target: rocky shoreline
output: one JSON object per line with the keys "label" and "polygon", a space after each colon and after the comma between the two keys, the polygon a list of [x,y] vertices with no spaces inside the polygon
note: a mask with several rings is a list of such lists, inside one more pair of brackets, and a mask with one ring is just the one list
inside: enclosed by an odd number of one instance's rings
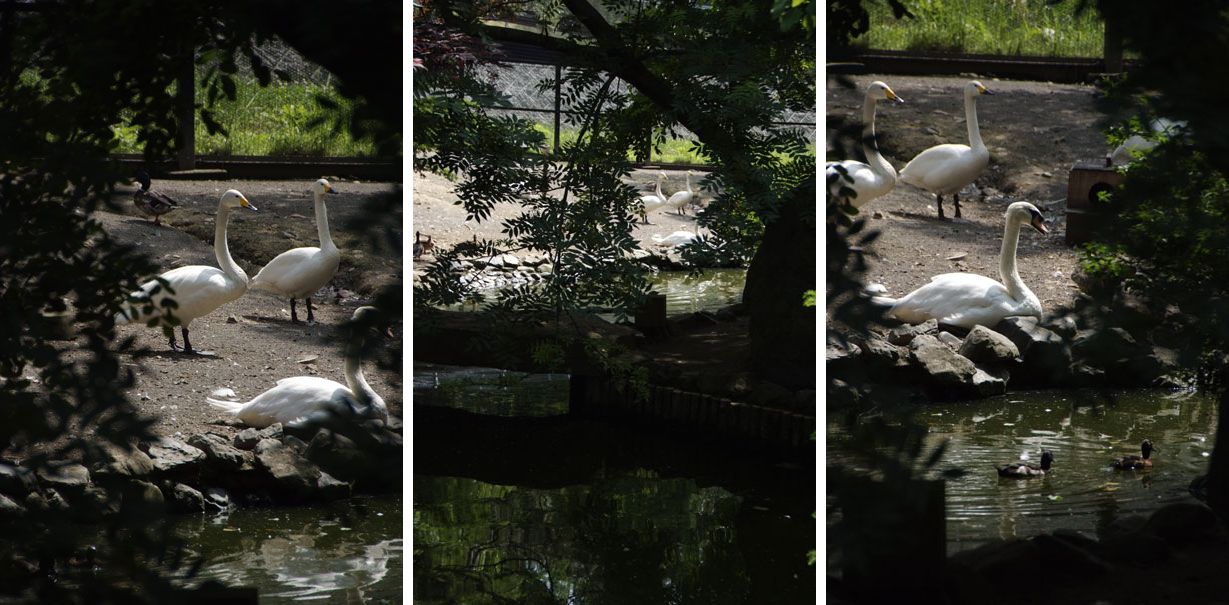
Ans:
{"label": "rocky shoreline", "polygon": [[125,449],[108,445],[105,458],[88,466],[74,461],[58,461],[36,472],[15,460],[0,459],[0,520],[19,520],[29,513],[60,509],[82,522],[98,522],[122,513],[143,512],[191,513],[224,512],[237,507],[308,504],[343,499],[357,493],[399,490],[401,483],[402,438],[399,427],[392,428],[377,420],[357,426],[336,425],[328,428],[286,429],[278,423],[261,430],[246,428],[232,439],[215,432],[196,433],[185,441],[170,436]]}

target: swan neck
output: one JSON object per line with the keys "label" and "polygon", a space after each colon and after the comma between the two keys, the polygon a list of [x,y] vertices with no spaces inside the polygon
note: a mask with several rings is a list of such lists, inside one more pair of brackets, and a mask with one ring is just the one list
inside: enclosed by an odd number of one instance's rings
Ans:
{"label": "swan neck", "polygon": [[215,256],[221,270],[230,278],[247,284],[247,275],[237,264],[229,252],[227,236],[228,223],[231,209],[224,205],[219,205],[216,221],[215,232]]}
{"label": "swan neck", "polygon": [[316,220],[320,245],[321,250],[336,250],[336,246],[332,240],[328,222],[327,209],[322,193],[316,192],[314,195],[314,209]]}
{"label": "swan neck", "polygon": [[356,356],[348,356],[345,361],[345,373],[347,384],[358,400],[366,406],[373,406],[380,408],[384,406],[383,400],[375,393],[366,380],[361,365],[361,359]]}
{"label": "swan neck", "polygon": [[863,150],[869,165],[873,171],[881,176],[895,178],[896,172],[892,165],[880,154],[874,128],[877,101],[869,93],[864,100],[863,111],[863,127],[862,132]]}
{"label": "swan neck", "polygon": [[979,127],[976,109],[976,95],[970,94],[965,96],[965,114],[970,144],[971,148],[986,148],[981,137]]}
{"label": "swan neck", "polygon": [[1000,257],[1000,277],[1012,298],[1016,300],[1023,300],[1027,295],[1031,296],[1031,292],[1023,282],[1018,272],[1016,259],[1021,226],[1021,221],[1013,216],[1006,224]]}

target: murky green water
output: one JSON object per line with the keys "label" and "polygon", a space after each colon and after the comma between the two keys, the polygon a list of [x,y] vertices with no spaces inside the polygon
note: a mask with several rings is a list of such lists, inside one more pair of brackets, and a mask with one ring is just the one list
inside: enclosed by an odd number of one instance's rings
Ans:
{"label": "murky green water", "polygon": [[[946,482],[948,554],[971,548],[993,538],[1026,537],[1064,527],[1095,536],[1098,529],[1121,515],[1146,514],[1166,504],[1190,498],[1187,488],[1192,478],[1205,472],[1216,428],[1216,399],[1191,393],[1145,392],[1119,393],[1109,402],[1090,393],[1048,392],[1015,393],[984,401],[933,405],[923,408],[917,418],[928,426],[930,444],[949,437],[950,443],[939,468],[964,468],[969,474]],[[994,468],[1027,457],[1031,463],[1039,463],[1041,447],[1054,452],[1054,470],[1043,478],[1025,480],[999,479]],[[827,459],[829,464],[852,464],[848,435],[837,415],[830,415],[827,432]],[[1150,438],[1160,451],[1154,454],[1155,467],[1147,471],[1114,471],[1108,464],[1117,457],[1138,452],[1141,441]]]}
{"label": "murky green water", "polygon": [[694,276],[687,272],[661,272],[649,278],[654,291],[665,295],[667,300],[667,315],[674,315],[705,311],[711,311],[740,302],[746,277],[746,269],[711,269]]}
{"label": "murky green water", "polygon": [[347,501],[312,507],[237,510],[227,515],[180,517],[176,529],[195,552],[208,560],[193,583],[214,578],[230,586],[253,586],[258,589],[261,604],[300,603],[393,603],[403,601],[403,531],[401,502],[399,497],[358,497]]}
{"label": "murky green water", "polygon": [[814,547],[813,484],[761,463],[758,467],[670,436],[652,436],[653,430],[564,417],[567,407],[567,376],[527,375],[496,370],[415,364],[414,392],[419,421],[415,423],[414,530],[414,602],[437,605],[461,603],[675,604],[814,603],[814,567],[806,564],[808,550]]}

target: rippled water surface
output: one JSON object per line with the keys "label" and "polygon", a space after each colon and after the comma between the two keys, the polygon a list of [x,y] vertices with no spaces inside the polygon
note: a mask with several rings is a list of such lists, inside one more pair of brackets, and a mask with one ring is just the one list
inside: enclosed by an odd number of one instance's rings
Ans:
{"label": "rippled water surface", "polygon": [[534,374],[491,368],[454,366],[415,362],[413,372],[413,397],[416,405],[432,405],[466,410],[476,413],[503,416],[548,416],[565,414],[568,410],[568,393],[569,377],[565,374]]}
{"label": "rippled water surface", "polygon": [[[1187,487],[1194,477],[1205,472],[1216,424],[1216,402],[1214,398],[1186,393],[1148,392],[1118,393],[1109,401],[1092,394],[1053,391],[1011,394],[990,400],[926,406],[917,418],[928,426],[931,444],[950,437],[950,443],[939,468],[963,468],[969,474],[946,482],[948,554],[970,548],[991,539],[1033,535],[1060,528],[1072,528],[1095,536],[1098,528],[1118,516],[1147,513],[1168,503],[1189,498]],[[999,479],[994,468],[1026,457],[1032,464],[1039,464],[1041,447],[1054,452],[1054,470],[1043,478],[1025,480]],[[829,464],[853,464],[847,431],[838,415],[829,415],[827,442]],[[1113,471],[1108,463],[1126,454],[1138,454],[1141,441],[1150,438],[1160,451],[1154,454],[1155,467],[1147,471]]]}
{"label": "rippled water surface", "polygon": [[393,603],[402,601],[403,549],[401,501],[393,497],[361,497],[325,506],[295,508],[243,509],[221,516],[186,517],[177,525],[177,531],[197,553],[204,555],[207,561],[194,583],[212,578],[232,586],[253,586],[258,589],[262,605],[286,603]]}
{"label": "rippled water surface", "polygon": [[694,276],[687,272],[663,272],[653,276],[649,280],[655,291],[665,295],[667,299],[667,315],[674,315],[705,311],[711,311],[739,302],[745,282],[746,270],[738,269],[711,269]]}

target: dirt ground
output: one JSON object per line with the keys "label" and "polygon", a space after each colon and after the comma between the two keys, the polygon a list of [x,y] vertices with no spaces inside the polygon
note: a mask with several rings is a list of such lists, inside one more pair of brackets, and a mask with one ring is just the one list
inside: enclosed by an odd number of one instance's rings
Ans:
{"label": "dirt ground", "polygon": [[[304,375],[319,376],[345,383],[337,325],[349,319],[355,308],[366,303],[377,285],[394,279],[400,274],[400,256],[376,255],[368,245],[356,246],[367,238],[347,227],[369,197],[394,189],[390,184],[330,181],[339,195],[327,197],[331,233],[342,253],[342,264],[333,282],[339,289],[324,288],[314,300],[316,325],[290,324],[288,302],[256,290],[191,323],[193,347],[217,354],[212,357],[191,357],[171,352],[161,330],[131,325],[118,327],[119,336],[135,335],[138,345],[153,349],[155,355],[122,360],[136,370],[137,384],[129,397],[143,412],[160,417],[155,432],[186,437],[207,430],[231,434],[240,428],[215,423],[223,417],[203,399],[218,387],[231,387],[244,402],[288,377]],[[163,217],[161,228],[142,216],[131,202],[132,189],[121,189],[115,198],[124,214],[100,212],[95,215],[110,235],[145,252],[164,270],[195,263],[217,266],[212,245],[217,199],[231,187],[240,191],[259,209],[256,213],[240,209],[231,214],[228,237],[231,254],[250,277],[275,255],[293,247],[318,245],[309,181],[182,181],[154,180],[153,188],[176,198],[181,207]],[[364,364],[364,372],[373,389],[385,399],[392,415],[401,418],[403,381],[400,372],[380,370],[371,359]],[[388,346],[401,348],[402,326],[395,326]],[[306,314],[300,300],[299,312]]]}
{"label": "dirt ground", "polygon": [[[977,113],[981,134],[991,154],[990,166],[975,183],[981,193],[962,197],[963,219],[954,219],[950,196],[943,201],[948,220],[938,220],[934,195],[899,182],[893,191],[862,208],[871,228],[882,233],[869,252],[868,283],[883,283],[891,296],[900,296],[928,282],[932,275],[965,270],[997,278],[1005,208],[1015,201],[1030,201],[1048,216],[1050,232],[1047,236],[1027,229],[1022,232],[1018,254],[1019,271],[1026,284],[1037,294],[1047,312],[1071,303],[1078,289],[1070,278],[1077,265],[1076,252],[1064,244],[1067,176],[1075,161],[1104,157],[1109,151],[1099,125],[1106,118],[1095,106],[1094,88],[1090,86],[977,78],[995,94],[978,98]],[[857,88],[847,89],[828,81],[826,104],[829,120],[837,116],[859,122],[865,88],[871,81],[882,80],[906,101],[902,104],[880,102],[875,125],[883,154],[899,171],[914,155],[931,146],[944,143],[968,143],[961,87],[973,77],[932,77],[871,74],[853,77]]]}
{"label": "dirt ground", "polygon": [[[424,241],[431,235],[431,241],[441,247],[446,247],[470,240],[476,235],[481,239],[491,240],[506,237],[501,231],[503,221],[519,215],[522,211],[521,206],[510,204],[497,204],[490,218],[481,222],[466,220],[467,215],[454,192],[455,183],[442,176],[430,173],[413,173],[412,229],[421,233]],[[692,231],[697,227],[694,212],[684,217],[667,210],[659,210],[649,214],[650,225],[639,224],[632,233],[641,243],[641,247],[647,250],[654,249],[653,235],[664,237],[676,231]],[[658,172],[666,172],[661,191],[667,196],[686,188],[687,171],[649,169],[633,171],[629,182],[639,188],[644,195],[653,192]],[[701,192],[698,183],[706,174],[696,171],[691,177],[692,190],[700,193],[700,198],[706,201],[712,198],[712,192]],[[413,262],[415,274],[419,275],[432,260],[428,254]]]}

